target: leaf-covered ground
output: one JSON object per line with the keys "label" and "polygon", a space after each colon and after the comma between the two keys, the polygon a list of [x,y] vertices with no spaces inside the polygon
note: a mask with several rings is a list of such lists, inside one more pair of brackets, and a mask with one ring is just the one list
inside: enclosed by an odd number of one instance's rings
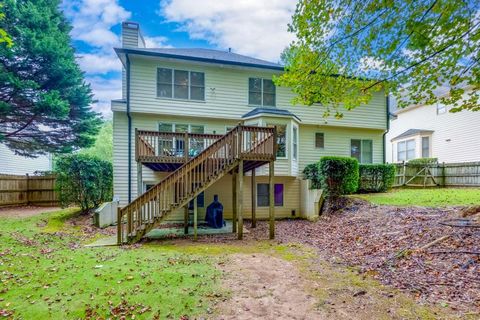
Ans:
{"label": "leaf-covered ground", "polygon": [[480,188],[439,188],[415,189],[401,188],[385,193],[374,193],[354,196],[380,205],[413,206],[436,207],[459,206],[466,206],[480,204]]}
{"label": "leaf-covered ground", "polygon": [[44,214],[26,219],[0,218],[1,227],[0,238],[0,316],[28,319],[69,319],[88,318],[93,319],[126,316],[129,320],[133,316],[142,318],[177,319],[181,317],[207,313],[210,296],[216,295],[217,278],[219,274],[208,257],[195,254],[184,254],[180,251],[170,250],[163,251],[161,246],[147,246],[124,248],[85,248],[83,243],[99,236],[98,232],[79,220],[71,218],[78,212],[74,209],[67,209],[57,212]]}

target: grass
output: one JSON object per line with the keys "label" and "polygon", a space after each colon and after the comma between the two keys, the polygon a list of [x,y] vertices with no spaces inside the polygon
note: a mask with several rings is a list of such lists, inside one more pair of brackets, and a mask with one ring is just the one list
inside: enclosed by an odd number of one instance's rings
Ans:
{"label": "grass", "polygon": [[379,205],[410,206],[439,207],[480,205],[480,188],[428,188],[426,189],[395,189],[387,193],[376,193],[360,195],[354,195],[358,197]]}
{"label": "grass", "polygon": [[217,279],[219,273],[213,266],[213,261],[208,256],[182,252],[181,248],[173,248],[163,251],[160,246],[144,246],[132,249],[108,248],[85,248],[81,243],[80,229],[65,229],[64,222],[78,213],[74,208],[61,211],[24,219],[0,218],[2,228],[0,238],[0,315],[26,319],[77,318],[105,318],[112,317],[111,313],[125,313],[127,317],[146,318],[177,319],[183,315],[192,316],[206,313],[209,306],[209,298],[219,294]]}

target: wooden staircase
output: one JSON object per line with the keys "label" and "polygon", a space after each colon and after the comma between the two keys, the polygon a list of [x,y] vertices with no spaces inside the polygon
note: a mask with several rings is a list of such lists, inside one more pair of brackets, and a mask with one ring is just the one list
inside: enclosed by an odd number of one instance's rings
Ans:
{"label": "wooden staircase", "polygon": [[[137,241],[161,223],[166,217],[177,209],[187,206],[189,202],[227,174],[239,170],[243,173],[268,163],[273,163],[276,158],[276,135],[275,128],[239,125],[214,142],[197,155],[186,162],[160,182],[126,206],[118,210],[117,237],[117,244],[133,243]],[[143,139],[141,148],[148,150],[154,150],[154,145]]]}

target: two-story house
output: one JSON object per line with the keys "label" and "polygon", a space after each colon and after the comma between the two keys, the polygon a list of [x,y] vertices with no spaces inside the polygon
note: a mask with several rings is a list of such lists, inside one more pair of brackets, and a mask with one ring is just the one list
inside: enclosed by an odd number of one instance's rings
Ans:
{"label": "two-story house", "polygon": [[[276,218],[302,216],[302,171],[306,165],[316,162],[324,155],[353,156],[363,163],[382,163],[384,159],[384,136],[387,126],[387,101],[383,92],[376,93],[370,103],[345,113],[343,119],[323,118],[325,108],[317,104],[313,106],[291,105],[294,94],[289,88],[276,86],[271,78],[284,72],[281,65],[230,52],[206,49],[164,48],[146,48],[137,23],[123,22],[122,47],[115,50],[124,67],[122,99],[112,101],[114,141],[114,194],[119,197],[121,206],[125,206],[169,175],[172,181],[172,173],[191,162],[206,148],[241,124],[249,127],[241,133],[230,133],[236,137],[228,140],[221,157],[228,157],[241,143],[247,152],[256,152],[261,149],[268,153],[270,131],[262,129],[257,131],[252,127],[275,128],[276,145],[273,182],[269,183],[269,158],[245,158],[240,209],[247,218],[254,209],[258,218],[268,218],[271,195]],[[203,217],[206,207],[217,194],[224,207],[225,218],[230,219],[235,212],[235,195],[232,186],[233,174],[223,174],[207,186],[197,198],[199,216]],[[184,209],[178,208],[169,215],[169,219],[182,220]],[[162,200],[163,187],[158,187],[156,193],[143,197]],[[172,198],[182,194],[175,182]],[[187,184],[202,184],[195,178]]]}
{"label": "two-story house", "polygon": [[[418,158],[437,158],[439,162],[451,163],[480,161],[480,132],[477,127],[480,122],[480,112],[464,111],[453,113],[449,112],[450,106],[439,103],[432,105],[413,105],[406,108],[393,110],[393,116],[390,122],[390,127],[387,137],[386,162],[400,162]],[[439,89],[438,95],[449,94]]]}

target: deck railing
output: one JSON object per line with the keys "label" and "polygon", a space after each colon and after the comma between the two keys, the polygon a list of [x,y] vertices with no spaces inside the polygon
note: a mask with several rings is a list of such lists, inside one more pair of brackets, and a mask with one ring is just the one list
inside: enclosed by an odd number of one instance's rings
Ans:
{"label": "deck railing", "polygon": [[[192,199],[238,165],[239,160],[256,161],[263,163],[276,160],[276,136],[275,129],[270,127],[259,127],[239,125],[215,141],[152,188],[118,211],[118,244],[132,241],[140,238],[153,228],[161,219],[177,208],[185,206]],[[143,148],[141,152],[155,152],[147,146],[141,146],[136,148]],[[143,132],[137,131],[138,136],[144,137]]]}
{"label": "deck railing", "polygon": [[149,131],[143,130],[136,130],[136,161],[153,163],[157,162],[168,163],[181,163],[186,162],[189,158],[193,158],[224,135],[216,134],[182,133]]}

